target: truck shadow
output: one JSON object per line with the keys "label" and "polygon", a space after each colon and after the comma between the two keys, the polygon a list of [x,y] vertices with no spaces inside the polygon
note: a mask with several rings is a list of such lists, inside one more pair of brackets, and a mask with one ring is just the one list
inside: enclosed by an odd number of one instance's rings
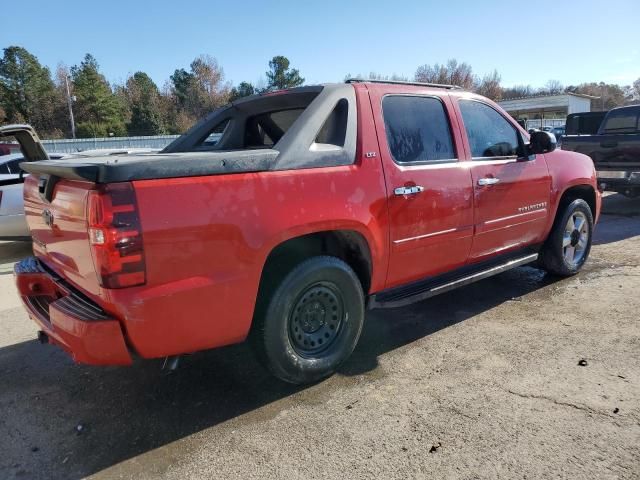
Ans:
{"label": "truck shadow", "polygon": [[31,341],[0,348],[0,409],[3,413],[0,443],[3,453],[0,463],[0,478],[56,478],[79,479],[163,446],[174,449],[171,457],[183,455],[185,450],[169,444],[198,432],[242,416],[249,422],[273,417],[295,402],[321,401],[324,393],[356,381],[352,376],[376,376],[379,357],[395,349],[487,311],[503,302],[514,301],[554,283],[555,279],[534,268],[524,267],[402,309],[369,311],[361,340],[354,354],[333,379],[311,387],[297,387],[277,381],[260,366],[245,344],[197,354],[185,358],[178,370],[170,374],[160,371],[160,361],[140,362],[131,368],[100,368],[75,365],[58,349]]}

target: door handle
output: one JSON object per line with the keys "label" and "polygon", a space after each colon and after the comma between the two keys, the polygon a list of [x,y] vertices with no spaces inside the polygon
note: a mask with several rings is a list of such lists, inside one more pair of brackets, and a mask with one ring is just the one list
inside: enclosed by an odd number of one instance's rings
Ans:
{"label": "door handle", "polygon": [[484,178],[480,178],[477,182],[479,186],[487,186],[496,184],[500,182],[499,178],[490,177],[486,177]]}
{"label": "door handle", "polygon": [[612,142],[601,142],[600,145],[603,148],[614,148],[618,146],[618,142],[614,141],[610,141]]}
{"label": "door handle", "polygon": [[405,187],[398,187],[394,189],[394,194],[398,196],[411,195],[413,195],[424,191],[425,190],[423,186],[421,186],[415,185],[417,186]]}

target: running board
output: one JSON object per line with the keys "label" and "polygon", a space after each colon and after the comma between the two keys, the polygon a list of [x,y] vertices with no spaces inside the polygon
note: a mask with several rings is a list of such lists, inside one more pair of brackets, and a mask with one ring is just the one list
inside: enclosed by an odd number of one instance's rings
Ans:
{"label": "running board", "polygon": [[475,282],[501,273],[514,268],[534,262],[538,259],[538,253],[531,253],[524,256],[509,259],[498,264],[486,265],[472,271],[466,270],[455,278],[448,274],[446,279],[442,276],[383,291],[373,295],[369,298],[368,309],[401,307]]}

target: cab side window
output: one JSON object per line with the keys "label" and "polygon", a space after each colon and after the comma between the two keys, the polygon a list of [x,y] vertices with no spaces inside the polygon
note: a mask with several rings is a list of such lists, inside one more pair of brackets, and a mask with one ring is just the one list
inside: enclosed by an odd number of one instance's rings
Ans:
{"label": "cab side window", "polygon": [[518,131],[501,115],[491,107],[481,102],[470,100],[460,100],[459,105],[471,150],[472,156],[475,159],[518,156],[522,147],[522,140]]}
{"label": "cab side window", "polygon": [[382,103],[386,134],[390,151],[395,162],[400,164],[413,163],[428,163],[450,161],[456,159],[448,118],[443,105],[439,99],[430,97],[392,95],[384,98]]}

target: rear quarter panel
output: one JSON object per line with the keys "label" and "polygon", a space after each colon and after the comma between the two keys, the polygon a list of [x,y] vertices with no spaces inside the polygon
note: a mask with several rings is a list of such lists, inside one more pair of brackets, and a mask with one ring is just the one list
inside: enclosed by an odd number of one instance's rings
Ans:
{"label": "rear quarter panel", "polygon": [[375,157],[357,165],[325,168],[134,182],[142,225],[147,271],[147,284],[143,287],[111,291],[114,302],[120,308],[129,340],[141,356],[150,357],[200,350],[242,341],[249,331],[263,266],[271,250],[285,240],[309,233],[328,230],[352,230],[360,233],[367,241],[371,250],[373,267],[372,289],[382,288],[386,274],[387,238],[385,189],[379,160]]}

